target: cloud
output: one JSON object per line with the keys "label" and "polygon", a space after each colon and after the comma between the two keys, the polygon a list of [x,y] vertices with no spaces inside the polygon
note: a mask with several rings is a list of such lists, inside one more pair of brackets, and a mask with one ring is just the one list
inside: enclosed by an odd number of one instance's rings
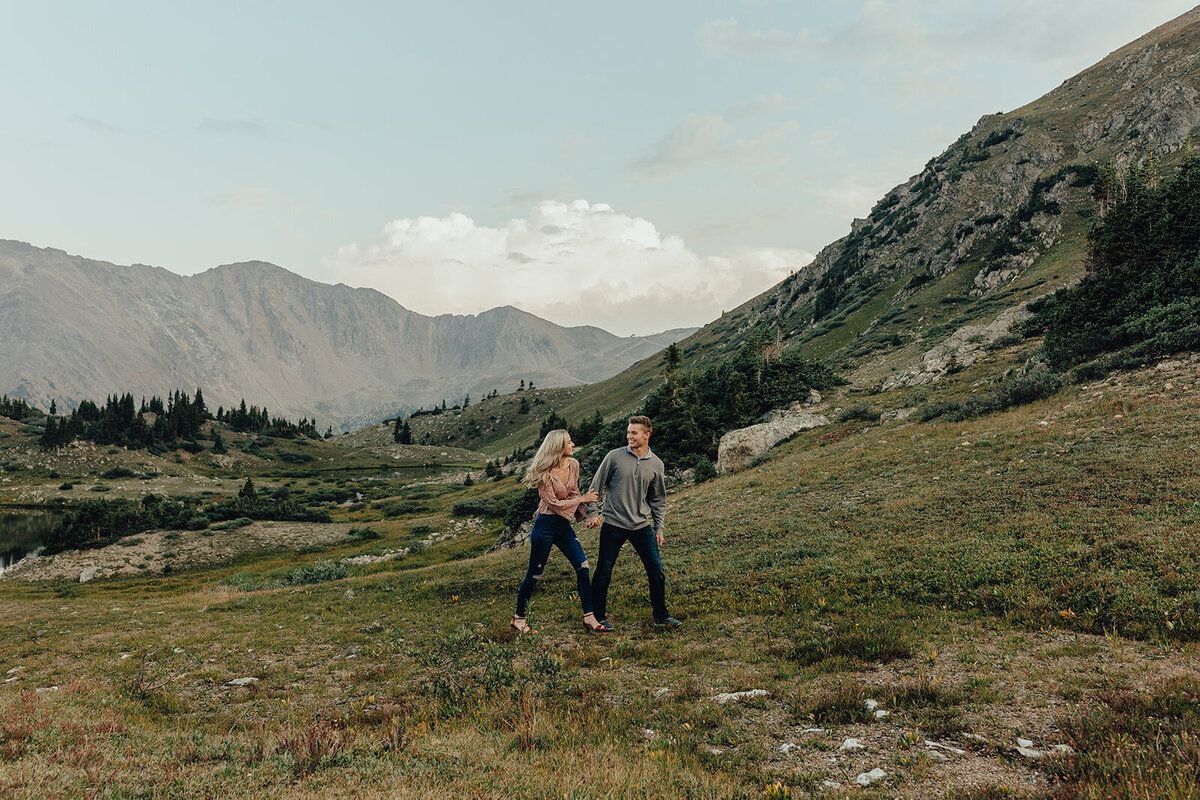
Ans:
{"label": "cloud", "polygon": [[1135,5],[1124,0],[1089,0],[1082,13],[1078,2],[1063,0],[1020,0],[999,4],[953,2],[949,0],[866,0],[857,16],[829,34],[815,35],[808,30],[747,30],[734,18],[717,19],[701,25],[696,34],[697,43],[710,54],[785,60],[846,60],[895,66],[934,62],[941,68],[968,60],[997,55],[1039,63],[1055,71],[1079,67],[1077,61],[1104,44],[1119,45],[1128,34],[1122,30],[1145,31],[1149,20],[1163,19],[1180,11],[1172,0],[1146,0]]}
{"label": "cloud", "polygon": [[264,136],[267,132],[267,126],[260,121],[244,119],[221,119],[205,118],[198,126],[199,132],[214,134],[231,134],[247,136]]}
{"label": "cloud", "polygon": [[108,134],[115,134],[126,135],[128,131],[100,120],[94,118],[78,115],[74,115],[73,121],[92,130]]}
{"label": "cloud", "polygon": [[687,171],[699,165],[710,164],[748,168],[758,168],[780,164],[788,158],[786,151],[780,147],[800,125],[791,121],[769,125],[757,136],[731,141],[734,127],[723,115],[709,114],[695,114],[687,117],[650,148],[647,153],[633,161],[627,169],[636,177],[647,179],[667,178]]}
{"label": "cloud", "polygon": [[766,31],[744,31],[734,17],[705,23],[698,31],[697,39],[703,48],[714,54],[730,54],[766,57],[795,58],[817,54],[826,47],[826,43],[814,38],[805,30],[794,33],[776,30]]}
{"label": "cloud", "polygon": [[839,182],[819,191],[819,195],[827,202],[830,207],[843,216],[859,218],[866,217],[874,205],[890,190],[894,187],[894,183],[875,179],[864,179],[858,176],[848,176]]}
{"label": "cloud", "polygon": [[378,288],[412,310],[431,315],[446,313],[473,314],[508,303],[563,325],[593,324],[621,335],[703,325],[772,285],[812,259],[810,252],[777,248],[743,248],[718,256],[702,256],[689,249],[681,237],[663,234],[649,221],[616,211],[606,203],[570,202],[540,202],[526,218],[512,219],[497,227],[480,226],[464,214],[396,220],[383,227],[381,241],[366,246],[346,245],[323,261],[333,280]]}

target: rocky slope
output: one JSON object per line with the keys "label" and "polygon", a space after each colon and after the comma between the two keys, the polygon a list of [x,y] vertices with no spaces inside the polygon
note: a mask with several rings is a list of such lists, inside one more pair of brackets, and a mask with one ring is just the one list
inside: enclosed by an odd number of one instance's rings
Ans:
{"label": "rocky slope", "polygon": [[823,249],[812,264],[698,332],[686,345],[687,352],[705,358],[754,332],[773,342],[779,330],[786,348],[798,347],[807,355],[828,359],[856,384],[886,388],[932,382],[970,362],[1001,340],[1022,316],[1025,302],[1076,280],[1086,267],[1087,231],[1099,209],[1091,195],[1098,172],[1107,164],[1154,157],[1166,172],[1200,127],[1200,8],[1155,29],[1026,106],[1004,114],[987,115],[917,174],[883,196],[866,219],[855,220],[848,235]]}
{"label": "rocky slope", "polygon": [[475,315],[428,317],[409,311],[378,291],[315,283],[266,262],[225,265],[188,278],[149,266],[119,266],[11,241],[0,241],[0,391],[47,409],[52,399],[65,411],[84,397],[101,401],[108,393],[132,392],[136,398],[200,386],[210,407],[246,402],[289,417],[316,417],[320,424],[348,425],[470,394],[476,398],[492,390],[511,391],[520,378],[545,386],[575,385],[603,379],[691,332],[675,331],[648,337],[619,337],[590,326],[564,328],[508,306]]}

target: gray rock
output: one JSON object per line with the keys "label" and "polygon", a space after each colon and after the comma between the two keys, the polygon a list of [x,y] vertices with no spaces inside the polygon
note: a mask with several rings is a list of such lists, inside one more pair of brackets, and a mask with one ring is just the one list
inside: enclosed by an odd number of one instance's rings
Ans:
{"label": "gray rock", "polygon": [[828,425],[830,421],[823,415],[788,410],[772,412],[773,420],[726,433],[719,442],[717,472],[724,474],[739,471],[748,467],[753,459],[765,453],[777,444],[801,431]]}
{"label": "gray rock", "polygon": [[868,786],[886,777],[886,772],[880,768],[875,768],[868,772],[861,773],[856,777],[854,782],[861,786]]}
{"label": "gray rock", "polygon": [[90,581],[95,578],[98,570],[97,566],[89,565],[81,570],[78,580],[81,583],[85,583]]}
{"label": "gray rock", "polygon": [[740,702],[751,699],[768,696],[770,692],[760,689],[751,690],[729,693],[724,693],[716,695],[712,699],[719,704],[725,704],[731,702]]}
{"label": "gray rock", "polygon": [[503,529],[494,543],[489,549],[488,553],[498,552],[526,545],[529,541],[533,524],[532,519],[515,528],[507,527]]}

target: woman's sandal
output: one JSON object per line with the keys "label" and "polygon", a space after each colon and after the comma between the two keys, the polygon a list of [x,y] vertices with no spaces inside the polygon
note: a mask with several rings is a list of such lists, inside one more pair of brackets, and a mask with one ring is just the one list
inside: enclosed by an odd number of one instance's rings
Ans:
{"label": "woman's sandal", "polygon": [[611,632],[615,629],[605,621],[597,620],[594,614],[590,613],[583,616],[583,623],[586,630],[597,633],[604,633]]}
{"label": "woman's sandal", "polygon": [[525,618],[514,615],[510,623],[510,627],[514,629],[519,634],[534,632],[531,626],[529,626]]}

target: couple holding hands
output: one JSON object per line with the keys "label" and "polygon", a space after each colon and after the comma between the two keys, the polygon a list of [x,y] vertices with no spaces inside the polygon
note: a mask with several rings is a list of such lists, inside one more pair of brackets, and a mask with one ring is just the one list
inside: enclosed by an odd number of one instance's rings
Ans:
{"label": "couple holding hands", "polygon": [[[520,633],[532,631],[526,619],[526,606],[543,574],[552,546],[557,546],[574,566],[585,627],[592,632],[610,632],[614,630],[607,620],[607,597],[612,570],[622,545],[628,540],[640,556],[647,575],[654,622],[661,628],[675,628],[681,624],[667,612],[665,597],[665,577],[659,552],[663,539],[663,516],[666,498],[663,462],[650,451],[651,419],[637,415],[628,420],[626,447],[611,450],[601,462],[586,494],[579,493],[579,462],[572,457],[574,445],[567,430],[549,431],[526,472],[525,483],[538,490],[540,501],[530,539],[531,548],[528,570],[518,590],[516,613],[509,624]],[[589,564],[571,523],[584,520],[589,528],[600,527],[598,563],[594,580],[589,580]],[[603,497],[603,522],[596,510],[596,503]]]}

